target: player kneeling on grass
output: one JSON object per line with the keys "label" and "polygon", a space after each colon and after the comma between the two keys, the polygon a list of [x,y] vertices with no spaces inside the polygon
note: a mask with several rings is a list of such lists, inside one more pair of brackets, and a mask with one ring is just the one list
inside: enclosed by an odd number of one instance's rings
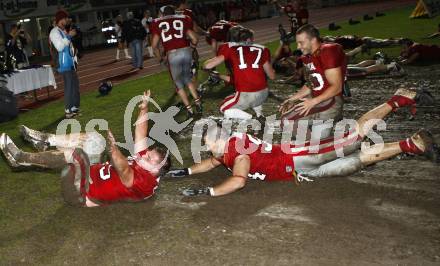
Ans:
{"label": "player kneeling on grass", "polygon": [[[321,42],[320,35],[318,29],[309,24],[300,28],[296,33],[296,42],[303,55],[300,59],[304,65],[305,78],[308,82],[299,90],[285,101],[280,107],[281,119],[283,124],[292,123],[297,124],[298,120],[308,121],[310,127],[315,120],[319,120],[326,121],[318,125],[313,126],[323,128],[319,132],[321,138],[329,137],[332,133],[333,123],[342,119],[343,100],[342,96],[347,63],[345,54],[340,44],[326,44]],[[292,128],[295,133],[297,128]]]}
{"label": "player kneeling on grass", "polygon": [[[51,169],[63,169],[61,174],[62,192],[65,201],[71,205],[91,207],[123,201],[132,202],[142,201],[152,196],[159,185],[160,176],[167,172],[170,166],[170,159],[161,148],[148,149],[146,140],[148,128],[148,119],[145,119],[148,113],[149,91],[144,94],[144,99],[140,106],[138,121],[135,130],[135,155],[127,158],[122,154],[116,145],[114,138],[110,130],[108,136],[110,161],[103,163],[99,163],[100,153],[105,150],[105,141],[102,136],[97,133],[82,133],[67,135],[56,135],[44,133],[22,127],[21,132],[24,138],[40,150],[45,150],[51,146],[56,146],[58,150],[54,151],[44,151],[36,153],[25,152],[19,149],[5,133],[0,136],[0,148],[10,165],[21,168],[34,166]],[[89,157],[95,161],[90,165]]]}
{"label": "player kneeling on grass", "polygon": [[[367,149],[360,150],[361,142],[373,127],[390,113],[400,107],[413,106],[422,99],[423,93],[419,93],[414,90],[404,89],[399,89],[393,97],[387,102],[366,113],[358,120],[355,128],[340,139],[324,139],[317,148],[309,143],[298,146],[287,145],[290,154],[284,153],[282,144],[272,145],[264,142],[249,135],[239,134],[231,136],[222,129],[215,127],[208,128],[204,140],[213,157],[205,160],[189,168],[169,171],[170,176],[179,177],[206,172],[222,164],[232,171],[232,175],[219,185],[214,187],[194,188],[184,189],[183,194],[187,196],[205,195],[218,196],[229,194],[244,187],[248,179],[253,179],[267,181],[292,181],[296,183],[304,181],[312,181],[316,178],[335,176],[345,176],[356,172],[367,166],[390,158],[402,153],[426,155],[432,159],[438,160],[438,152],[435,148],[431,135],[426,130],[421,130],[409,138],[398,142],[374,145]],[[338,157],[338,151],[342,149],[344,157]],[[428,98],[428,102],[431,102],[432,98]]]}
{"label": "player kneeling on grass", "polygon": [[229,30],[233,33],[238,26],[238,33],[233,34],[238,36],[231,38],[237,40],[237,42],[228,42],[223,44],[219,47],[217,56],[208,60],[203,67],[206,69],[212,69],[226,61],[226,63],[232,71],[232,83],[236,91],[233,95],[227,97],[221,105],[220,110],[224,114],[226,118],[243,119],[249,119],[253,116],[245,111],[252,108],[256,114],[257,118],[263,117],[262,105],[266,100],[269,93],[266,75],[271,79],[275,79],[275,73],[272,67],[269,50],[264,46],[253,43],[253,31],[237,25]]}

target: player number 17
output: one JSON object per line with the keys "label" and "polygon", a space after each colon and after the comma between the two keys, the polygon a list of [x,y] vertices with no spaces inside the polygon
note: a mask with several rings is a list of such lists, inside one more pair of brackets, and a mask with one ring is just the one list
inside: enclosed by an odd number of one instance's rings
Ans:
{"label": "player number 17", "polygon": [[[257,53],[258,53],[255,61],[252,65],[252,68],[257,69],[259,68],[259,62],[260,62],[263,50],[260,48],[254,47],[250,47],[250,52],[254,52],[257,51]],[[240,61],[239,69],[244,69],[248,67],[244,59],[243,47],[242,47],[237,48],[237,49],[239,53],[239,57]]]}

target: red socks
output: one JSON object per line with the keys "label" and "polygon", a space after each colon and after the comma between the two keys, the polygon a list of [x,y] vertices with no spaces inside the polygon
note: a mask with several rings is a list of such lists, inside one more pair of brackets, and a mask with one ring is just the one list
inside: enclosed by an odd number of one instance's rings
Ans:
{"label": "red socks", "polygon": [[411,138],[407,138],[406,140],[403,140],[399,142],[399,145],[402,151],[406,153],[415,154],[423,154],[423,151],[418,148],[414,143]]}
{"label": "red socks", "polygon": [[393,112],[394,111],[398,108],[406,106],[411,106],[411,113],[415,114],[415,109],[414,105],[416,104],[415,100],[399,95],[395,95],[386,103],[388,104],[393,108]]}

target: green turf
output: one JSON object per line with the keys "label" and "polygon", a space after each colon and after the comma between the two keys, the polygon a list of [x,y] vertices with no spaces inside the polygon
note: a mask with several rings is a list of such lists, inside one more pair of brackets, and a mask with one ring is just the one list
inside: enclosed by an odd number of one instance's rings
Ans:
{"label": "green turf", "polygon": [[[57,173],[37,172],[12,172],[3,160],[0,160],[0,242],[19,245],[22,240],[15,240],[14,236],[27,229],[44,222],[56,212],[59,218],[63,218],[63,212],[59,213],[59,208],[64,205],[59,194],[59,183],[57,179]],[[82,116],[78,119],[84,128],[86,123],[92,119],[103,119],[107,120],[116,137],[121,140],[123,135],[123,114],[127,103],[133,96],[141,94],[144,89],[151,89],[153,97],[160,105],[167,103],[174,93],[167,71],[159,74],[127,82],[116,86],[109,96],[102,98],[96,98],[98,92],[89,92],[81,95]],[[418,42],[440,44],[440,40],[422,40],[423,37],[435,31],[440,21],[440,17],[432,19],[419,19],[413,20],[408,18],[412,7],[388,12],[385,17],[375,18],[374,20],[351,26],[346,23],[337,23],[343,26],[341,30],[334,32],[322,30],[322,35],[333,35],[352,34],[382,38],[393,37],[408,37]],[[63,100],[47,104],[43,107],[20,115],[16,120],[0,125],[0,132],[6,132],[15,140],[20,147],[24,147],[25,143],[19,138],[17,128],[21,123],[37,129],[54,132],[63,114]],[[392,56],[398,56],[399,48],[384,49],[386,53]],[[37,230],[47,231],[50,236],[63,231],[57,227],[53,233],[50,228],[40,228]],[[267,44],[273,52],[279,42],[275,41]],[[224,93],[215,90],[208,98],[219,96]],[[210,106],[208,99],[205,103],[207,108],[213,110],[218,106]],[[0,243],[0,249],[7,248]],[[201,79],[205,78],[203,73]]]}

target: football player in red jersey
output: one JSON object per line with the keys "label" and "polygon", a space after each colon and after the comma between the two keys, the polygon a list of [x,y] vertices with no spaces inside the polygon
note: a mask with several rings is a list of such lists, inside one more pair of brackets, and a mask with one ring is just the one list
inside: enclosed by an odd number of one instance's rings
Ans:
{"label": "football player in red jersey", "polygon": [[228,41],[228,35],[229,29],[233,27],[238,25],[238,23],[228,21],[224,20],[220,20],[208,29],[208,33],[206,37],[206,39],[207,43],[211,46],[214,53],[215,54],[217,53],[218,47],[219,45]]}
{"label": "football player in red jersey", "polygon": [[440,47],[436,45],[427,45],[416,43],[410,40],[403,41],[403,45],[400,58],[400,63],[405,64],[410,64],[418,62],[440,62]]}
{"label": "football player in red jersey", "polygon": [[158,44],[160,40],[164,50],[169,71],[172,79],[176,86],[176,90],[185,106],[189,117],[193,115],[192,106],[186,93],[184,88],[188,87],[193,98],[198,112],[202,112],[202,104],[197,92],[197,84],[193,79],[193,75],[191,69],[193,58],[193,49],[191,45],[195,47],[198,42],[197,36],[192,29],[192,20],[188,16],[175,14],[175,9],[171,6],[166,6],[161,8],[162,16],[156,19],[151,23],[152,41],[152,46],[155,52],[156,56],[163,60],[158,49]]}
{"label": "football player in red jersey", "polygon": [[226,118],[247,119],[252,118],[252,115],[244,111],[252,108],[256,114],[257,118],[263,117],[262,106],[268,96],[267,80],[266,75],[271,79],[275,79],[275,73],[271,64],[270,53],[268,49],[261,45],[253,43],[253,32],[247,28],[241,27],[238,33],[238,38],[239,42],[229,42],[225,43],[219,47],[217,56],[206,61],[204,67],[206,69],[212,69],[226,61],[232,72],[231,79],[235,89],[236,93],[226,98],[221,105],[220,110],[224,114]]}
{"label": "football player in red jersey", "polygon": [[397,108],[416,105],[416,99],[421,99],[423,92],[410,89],[399,89],[391,99],[363,115],[351,131],[337,138],[324,139],[318,145],[307,142],[301,145],[281,144],[273,145],[260,140],[252,136],[240,133],[230,136],[225,130],[218,127],[209,127],[203,139],[208,149],[214,156],[188,168],[171,170],[168,174],[173,177],[178,177],[207,172],[221,165],[225,166],[233,173],[226,180],[214,187],[191,188],[183,190],[183,194],[187,196],[207,195],[214,196],[222,196],[236,191],[244,187],[249,179],[268,181],[292,181],[298,184],[304,181],[310,182],[317,178],[336,176],[347,176],[375,163],[394,157],[402,153],[425,155],[434,161],[438,161],[438,151],[434,149],[433,137],[427,130],[421,130],[403,141],[375,145],[368,148],[360,149],[362,140],[366,137],[375,125],[390,113]]}
{"label": "football player in red jersey", "polygon": [[[149,91],[144,93],[144,100],[139,106],[139,114],[135,129],[134,156],[126,158],[115,144],[115,140],[110,130],[108,136],[110,161],[104,163],[96,162],[90,165],[89,157],[92,158],[105,150],[105,139],[103,148],[93,147],[102,145],[102,137],[97,133],[80,133],[68,135],[56,135],[39,132],[23,127],[22,132],[24,138],[34,144],[43,144],[33,146],[56,146],[58,150],[33,153],[21,151],[5,133],[0,136],[0,148],[12,167],[25,167],[34,166],[52,169],[63,168],[61,181],[63,196],[67,203],[77,206],[93,207],[123,201],[135,202],[143,200],[152,196],[159,185],[160,176],[169,169],[170,159],[164,151],[158,148],[151,149],[147,148],[148,119],[144,119],[148,116]],[[92,153],[88,154],[84,151]]]}
{"label": "football player in red jersey", "polygon": [[313,120],[320,120],[325,122],[314,125],[311,133],[316,132],[323,138],[330,136],[333,126],[333,122],[339,121],[342,117],[343,100],[342,95],[347,65],[346,57],[341,45],[337,44],[325,44],[321,43],[318,29],[309,24],[298,29],[296,36],[297,45],[303,54],[301,60],[305,67],[305,78],[307,82],[300,90],[288,98],[281,106],[279,110],[281,113],[283,124],[300,120],[308,120],[310,125],[313,124]]}
{"label": "football player in red jersey", "polygon": [[304,25],[309,23],[308,22],[309,14],[307,9],[298,2],[300,1],[294,0],[288,0],[286,4],[286,5],[283,6],[278,3],[279,2],[275,0],[271,2],[273,3],[289,17],[289,19],[291,26],[291,32],[294,33],[298,30],[297,29]]}

